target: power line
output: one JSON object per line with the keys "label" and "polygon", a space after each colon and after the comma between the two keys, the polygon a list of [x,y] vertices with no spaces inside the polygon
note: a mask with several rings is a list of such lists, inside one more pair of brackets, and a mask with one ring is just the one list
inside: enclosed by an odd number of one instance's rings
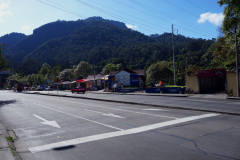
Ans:
{"label": "power line", "polygon": [[[85,2],[83,2],[80,0],[75,0],[90,7],[100,11],[107,14],[112,16],[112,14],[117,16],[119,16],[115,14],[104,10],[97,7],[89,4]],[[208,37],[210,37],[210,36],[199,33],[185,28],[180,26],[178,26],[184,29],[192,32],[195,33]],[[172,24],[172,23],[168,21],[163,19],[165,21]],[[142,24],[143,25],[149,27],[149,26]],[[151,28],[155,29],[156,28],[150,27]],[[122,18],[125,19],[127,18]],[[129,20],[132,21],[134,20]],[[137,23],[139,22],[134,22]],[[119,17],[121,17],[120,15]],[[106,13],[107,12],[109,13]]]}
{"label": "power line", "polygon": [[[43,2],[39,0],[36,0],[42,3],[50,6],[63,11],[77,16],[86,18],[86,16],[80,14],[65,7],[61,6],[61,8],[57,7],[53,5]],[[99,8],[94,6],[87,3],[85,3],[85,6],[86,5],[92,8],[100,11],[104,13],[119,19],[123,19],[125,21],[126,18],[124,18],[115,14],[112,13]],[[154,32],[151,30],[145,28],[141,26],[138,28],[141,28],[150,32],[155,33],[157,32]],[[140,24],[149,28],[151,28],[157,30],[158,30],[160,29],[157,29],[152,27],[146,26],[148,25]],[[136,23],[141,24],[135,21],[133,21],[129,19],[128,20],[133,22]],[[84,3],[85,2],[83,2],[79,0],[76,0],[79,2],[84,4]],[[57,4],[48,0],[48,1],[57,5],[60,6],[60,5]],[[166,32],[161,30],[159,31]],[[186,28],[182,27],[180,28],[184,28],[184,29]],[[195,33],[200,34],[196,32],[195,32]],[[66,8],[64,9],[61,9],[64,8]],[[67,9],[66,11],[65,9]],[[185,29],[187,30],[189,29]],[[203,35],[202,33],[201,35]],[[204,36],[206,36],[205,34]],[[119,18],[120,17],[122,18]],[[192,30],[189,30],[190,31]],[[193,32],[195,31],[192,31]]]}
{"label": "power line", "polygon": [[86,18],[86,16],[80,14],[74,11],[60,5],[49,0],[46,0],[54,4],[66,9],[72,12],[81,16],[82,17]]}
{"label": "power line", "polygon": [[[43,2],[39,0],[36,1],[40,2],[44,4],[52,7],[63,11],[77,16],[79,17],[86,18],[86,17],[82,15],[77,13],[76,15],[76,13],[72,13],[71,9],[70,11],[65,10],[50,4]],[[68,10],[69,10],[69,9],[68,8]]]}
{"label": "power line", "polygon": [[[104,13],[119,19],[124,19],[122,20],[126,21],[126,19],[129,21],[139,24],[140,24],[147,27],[160,31],[165,32],[165,31],[157,29],[158,28],[154,28],[144,24],[142,24],[138,22],[128,19],[123,17],[107,11],[97,7],[88,3],[84,2],[80,0],[75,0],[78,1],[80,3],[81,3],[89,7],[97,10]],[[144,29],[154,33],[157,33],[155,32],[154,32],[145,28]],[[144,27],[139,27],[142,28]]]}
{"label": "power line", "polygon": [[168,30],[168,28],[165,28],[161,26],[155,24],[147,21],[139,18],[137,17],[135,17],[131,15],[125,13],[114,9],[110,7],[108,7],[99,3],[92,1],[94,0],[88,0],[94,3],[107,8],[115,11],[126,15],[132,17],[136,19],[139,19],[140,20],[148,23],[154,25]]}
{"label": "power line", "polygon": [[[158,16],[150,14],[147,13],[142,11],[130,6],[120,2],[116,0],[113,0],[116,2],[128,7],[143,13],[151,16],[164,21],[169,23],[172,24],[172,22],[170,22],[164,19],[158,17]],[[186,28],[179,25],[174,24],[176,25],[174,26],[177,26],[183,29],[190,31],[194,33],[196,33],[200,35],[207,36],[205,37],[213,38],[208,35],[205,35],[198,32],[194,31],[191,30]]]}
{"label": "power line", "polygon": [[[52,5],[41,1],[39,0],[36,0],[42,3],[48,5],[54,8],[58,9],[63,11],[80,17],[87,18],[86,16],[84,16],[74,11],[72,11],[73,10],[67,9],[66,7],[62,7],[62,6],[50,1],[50,0],[48,0],[49,2],[56,4],[56,5],[61,6],[62,8],[66,8],[67,10],[62,9]],[[157,33],[152,31],[145,28],[144,27],[140,27],[143,28],[144,30],[147,30],[153,33]],[[162,32],[165,32],[161,30]],[[67,10],[69,10],[68,12]],[[71,12],[69,12],[70,10]],[[159,30],[158,28],[157,30]],[[72,13],[73,12],[73,13]],[[75,12],[75,13],[74,12]],[[151,28],[151,27],[150,28]]]}
{"label": "power line", "polygon": [[190,14],[199,18],[200,17],[196,15],[178,6],[166,0],[163,0],[166,2],[184,11]]}
{"label": "power line", "polygon": [[[129,0],[132,2],[136,4],[141,6],[149,11],[151,11],[162,15],[175,20],[183,24],[194,28],[202,31],[203,32],[208,33],[206,34],[210,34],[214,36],[216,36],[212,34],[212,32],[208,31],[207,31],[201,28],[191,24],[191,23],[181,20],[180,20],[177,18],[173,16],[158,10],[159,9],[156,9],[145,4],[138,2],[137,2],[134,0]],[[180,26],[178,25],[177,25],[175,26]]]}
{"label": "power line", "polygon": [[208,12],[208,11],[197,5],[187,0],[186,1],[195,6],[207,12]]}

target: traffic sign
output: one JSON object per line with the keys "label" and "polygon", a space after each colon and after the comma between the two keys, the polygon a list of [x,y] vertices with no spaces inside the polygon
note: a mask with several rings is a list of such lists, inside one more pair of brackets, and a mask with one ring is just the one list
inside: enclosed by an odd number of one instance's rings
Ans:
{"label": "traffic sign", "polygon": [[113,82],[116,80],[114,76],[112,79]]}
{"label": "traffic sign", "polygon": [[60,82],[60,78],[58,77],[56,78],[55,79],[56,82]]}

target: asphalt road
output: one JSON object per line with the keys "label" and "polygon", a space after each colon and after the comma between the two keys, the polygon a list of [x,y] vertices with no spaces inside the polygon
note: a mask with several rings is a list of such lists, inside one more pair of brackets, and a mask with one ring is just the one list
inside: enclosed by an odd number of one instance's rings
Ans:
{"label": "asphalt road", "polygon": [[[133,105],[82,99],[36,95],[0,91],[0,122],[9,130],[13,130],[18,138],[14,143],[17,151],[23,160],[41,160],[45,159],[58,160],[71,160],[82,159],[97,160],[102,159],[106,160],[111,159],[117,160],[122,159],[126,160],[153,159],[211,159],[240,159],[240,154],[239,150],[240,146],[240,116],[235,116],[195,111],[191,111],[138,105]],[[207,102],[201,101],[191,101],[170,99],[172,97],[154,97],[134,96],[110,95],[112,99],[125,99],[133,101],[141,100],[147,102],[151,99],[160,98],[163,103],[174,104],[182,102],[188,105],[200,105],[204,106]],[[86,94],[80,96],[92,96],[96,97],[109,95]],[[239,102],[221,101],[227,105],[231,105]],[[208,102],[209,105],[215,105],[215,103]],[[240,107],[238,103],[233,105]]]}
{"label": "asphalt road", "polygon": [[[80,94],[68,92],[59,91],[58,94],[61,95],[77,96],[81,97],[92,98],[110,100],[141,103],[154,105],[158,105],[174,107],[188,108],[201,110],[205,110],[216,111],[226,113],[240,114],[240,101],[236,100],[222,99],[206,98],[186,97],[177,97],[155,96],[134,95],[130,95],[122,94],[123,95],[115,94],[94,94],[86,93],[84,94],[80,93]],[[40,91],[40,93],[53,94],[57,94],[57,91]]]}

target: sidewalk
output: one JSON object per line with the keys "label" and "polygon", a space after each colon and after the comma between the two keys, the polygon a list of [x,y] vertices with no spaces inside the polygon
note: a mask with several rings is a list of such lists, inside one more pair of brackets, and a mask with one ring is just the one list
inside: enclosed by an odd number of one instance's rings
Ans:
{"label": "sidewalk", "polygon": [[[86,93],[95,94],[110,94],[127,95],[136,95],[153,96],[158,96],[175,97],[190,97],[191,95],[191,98],[203,98],[210,99],[208,98],[215,99],[237,99],[237,97],[227,97],[227,94],[173,94],[175,93],[170,94],[162,93],[164,94],[158,93],[154,93],[138,92],[130,92],[126,93],[122,92],[103,92],[103,90],[100,90],[96,91],[86,91]],[[71,90],[61,90],[63,91],[59,91],[62,92],[71,92]]]}
{"label": "sidewalk", "polygon": [[8,146],[10,146],[5,137],[9,137],[8,133],[4,126],[2,126],[4,125],[0,123],[0,160],[15,160],[15,158],[11,152],[11,148]]}
{"label": "sidewalk", "polygon": [[[86,93],[95,94],[112,94],[127,95],[138,95],[153,96],[163,96],[178,97],[186,97],[191,96],[193,95],[187,94],[166,94],[154,93],[150,93],[132,92],[128,93],[120,92],[103,92],[103,90],[100,90],[96,91],[86,91]],[[71,92],[71,90],[61,90],[63,91],[58,91],[61,92]]]}

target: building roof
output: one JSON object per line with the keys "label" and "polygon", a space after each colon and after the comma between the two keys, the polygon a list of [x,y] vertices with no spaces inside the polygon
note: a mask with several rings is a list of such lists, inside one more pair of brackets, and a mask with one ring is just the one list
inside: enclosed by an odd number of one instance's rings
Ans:
{"label": "building roof", "polygon": [[119,72],[120,71],[110,71],[109,76],[113,76]]}
{"label": "building roof", "polygon": [[145,70],[132,70],[138,74],[145,75]]}
{"label": "building roof", "polygon": [[131,70],[127,68],[124,68],[118,71],[111,71],[109,75],[109,76],[113,76],[122,71],[127,71],[125,72],[136,74],[140,74],[145,75],[145,70]]}

